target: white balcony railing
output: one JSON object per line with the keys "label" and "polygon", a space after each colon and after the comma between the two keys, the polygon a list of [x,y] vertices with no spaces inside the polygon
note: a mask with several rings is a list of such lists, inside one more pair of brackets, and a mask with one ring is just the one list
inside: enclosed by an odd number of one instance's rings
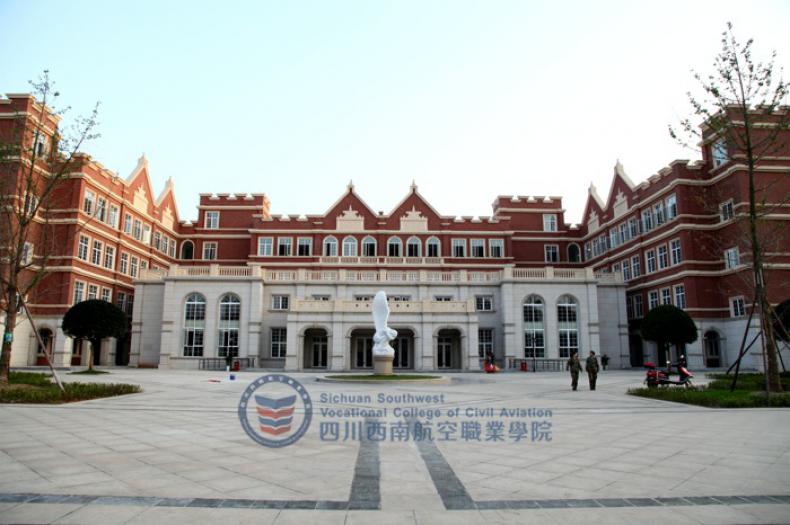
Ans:
{"label": "white balcony railing", "polygon": [[140,271],[140,280],[161,280],[166,277],[171,278],[258,278],[266,282],[313,282],[336,283],[432,283],[436,284],[485,283],[495,284],[505,281],[567,281],[572,280],[585,282],[594,281],[609,284],[618,284],[623,282],[620,273],[593,273],[592,268],[507,268],[500,270],[464,270],[442,271],[421,269],[395,270],[384,269],[356,270],[339,268],[335,270],[289,269],[264,269],[258,266],[224,266],[211,264],[203,266],[173,266],[169,270],[157,269],[148,269]]}
{"label": "white balcony railing", "polygon": [[[390,312],[394,314],[403,313],[471,313],[475,311],[475,305],[473,300],[467,301],[389,301]],[[294,299],[291,305],[290,311],[304,313],[327,313],[332,312],[355,313],[370,313],[373,301],[337,300],[330,301],[307,299]]]}

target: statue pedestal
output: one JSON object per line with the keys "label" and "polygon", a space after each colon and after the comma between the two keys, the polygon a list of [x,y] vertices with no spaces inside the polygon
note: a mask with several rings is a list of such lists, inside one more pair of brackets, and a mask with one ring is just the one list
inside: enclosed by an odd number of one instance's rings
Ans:
{"label": "statue pedestal", "polygon": [[374,369],[374,373],[378,375],[393,375],[393,362],[394,356],[378,355],[373,355]]}

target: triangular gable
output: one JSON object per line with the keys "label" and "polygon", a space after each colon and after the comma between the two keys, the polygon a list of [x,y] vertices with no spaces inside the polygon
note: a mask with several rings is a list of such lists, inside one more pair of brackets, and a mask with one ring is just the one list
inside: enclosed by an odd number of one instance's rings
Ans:
{"label": "triangular gable", "polygon": [[601,199],[594,184],[591,183],[588,190],[588,196],[582,217],[582,225],[590,231],[597,228],[593,228],[589,229],[588,226],[591,216],[596,217],[596,222],[602,216],[604,208],[604,204]]}
{"label": "triangular gable", "polygon": [[393,209],[387,216],[387,227],[391,229],[400,229],[401,225],[401,219],[405,217],[410,218],[416,218],[418,214],[428,220],[428,224],[431,229],[439,229],[442,221],[452,220],[454,217],[443,216],[419,193],[416,184],[412,183],[409,191],[405,196]]}
{"label": "triangular gable", "polygon": [[345,193],[337,200],[333,203],[324,215],[324,228],[331,229],[335,229],[338,218],[354,216],[354,212],[364,220],[364,225],[365,229],[375,229],[378,216],[355,191],[353,183],[350,182]]}
{"label": "triangular gable", "polygon": [[138,160],[138,162],[131,174],[127,177],[126,182],[127,186],[133,189],[131,199],[133,207],[144,213],[149,213],[154,206],[154,195],[148,169],[148,161],[144,154]]}
{"label": "triangular gable", "polygon": [[155,202],[159,217],[163,224],[171,229],[175,230],[177,225],[180,221],[174,189],[174,185],[172,178],[168,178],[162,193],[158,196]]}
{"label": "triangular gable", "polygon": [[614,172],[612,181],[604,209],[610,210],[614,203],[614,198],[618,193],[622,192],[627,198],[633,195],[635,185],[628,175],[626,173],[623,166],[618,159],[614,168]]}

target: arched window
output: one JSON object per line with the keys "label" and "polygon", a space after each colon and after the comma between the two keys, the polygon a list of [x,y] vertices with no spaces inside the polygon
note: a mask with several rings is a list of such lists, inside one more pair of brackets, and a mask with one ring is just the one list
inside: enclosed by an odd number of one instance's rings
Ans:
{"label": "arched window", "polygon": [[440,241],[435,237],[430,237],[426,242],[427,257],[436,258],[441,257]]}
{"label": "arched window", "polygon": [[524,340],[525,358],[545,358],[544,301],[539,295],[528,295],[523,304]]}
{"label": "arched window", "polygon": [[183,355],[191,357],[203,356],[206,305],[206,301],[204,296],[198,293],[192,293],[186,299],[185,305],[184,322]]}
{"label": "arched window", "polygon": [[402,247],[402,242],[400,238],[396,237],[392,237],[388,239],[387,246],[387,253],[388,257],[401,257]]}
{"label": "arched window", "polygon": [[570,295],[563,295],[558,299],[557,308],[557,317],[559,336],[559,357],[566,358],[579,350],[578,307],[578,303],[576,299]]}
{"label": "arched window", "polygon": [[722,366],[720,343],[720,337],[718,333],[712,330],[706,332],[703,339],[705,366],[709,368],[717,368]]}
{"label": "arched window", "polygon": [[578,245],[574,243],[572,243],[567,246],[568,260],[570,262],[581,262],[580,253],[580,249]]}
{"label": "arched window", "polygon": [[182,243],[181,250],[181,259],[190,260],[194,258],[194,244],[191,240],[187,240]]}
{"label": "arched window", "polygon": [[406,257],[421,257],[421,241],[416,237],[411,237],[407,240],[406,247]]}
{"label": "arched window", "polygon": [[324,251],[323,249],[324,256],[333,257],[337,256],[338,251],[337,246],[337,241],[334,236],[330,236],[324,239]]}
{"label": "arched window", "polygon": [[240,310],[240,299],[234,294],[228,293],[221,298],[219,308],[218,345],[218,357],[234,356],[238,356],[239,346]]}
{"label": "arched window", "polygon": [[376,242],[374,238],[370,236],[368,236],[363,239],[362,244],[362,256],[367,257],[376,257]]}
{"label": "arched window", "polygon": [[342,249],[342,253],[344,257],[357,257],[357,241],[354,237],[348,236],[343,239]]}

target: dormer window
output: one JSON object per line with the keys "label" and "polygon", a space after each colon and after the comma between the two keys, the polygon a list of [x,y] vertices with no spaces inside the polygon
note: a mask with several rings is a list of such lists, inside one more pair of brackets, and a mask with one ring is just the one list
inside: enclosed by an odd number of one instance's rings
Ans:
{"label": "dormer window", "polygon": [[543,214],[543,231],[550,232],[557,232],[557,218],[556,214]]}
{"label": "dormer window", "polygon": [[714,169],[718,168],[729,160],[727,150],[727,145],[725,140],[722,138],[715,141],[711,146],[711,156],[713,164]]}

